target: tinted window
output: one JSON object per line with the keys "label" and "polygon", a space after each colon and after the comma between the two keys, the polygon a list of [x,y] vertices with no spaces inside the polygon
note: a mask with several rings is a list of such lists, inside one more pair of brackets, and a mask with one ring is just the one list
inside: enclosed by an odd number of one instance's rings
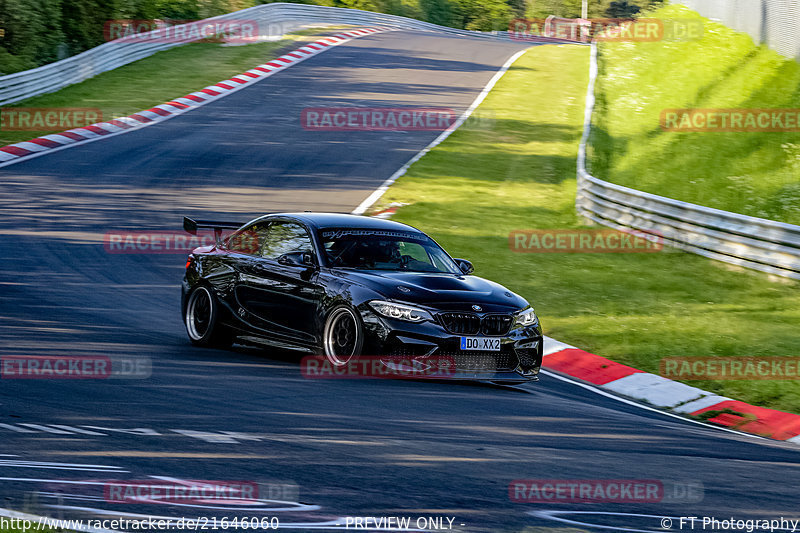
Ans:
{"label": "tinted window", "polygon": [[376,270],[401,270],[423,272],[434,272],[459,274],[460,270],[443,250],[424,234],[413,232],[389,230],[355,229],[326,229],[321,231],[320,235],[329,264],[334,267],[357,268]]}
{"label": "tinted window", "polygon": [[268,233],[262,249],[262,256],[266,258],[276,260],[283,254],[294,252],[313,252],[313,246],[310,238],[304,227],[295,223],[281,222],[277,222],[270,225]]}
{"label": "tinted window", "polygon": [[267,224],[263,223],[252,224],[236,232],[228,237],[225,241],[224,247],[229,250],[239,253],[251,255],[257,255],[267,236]]}

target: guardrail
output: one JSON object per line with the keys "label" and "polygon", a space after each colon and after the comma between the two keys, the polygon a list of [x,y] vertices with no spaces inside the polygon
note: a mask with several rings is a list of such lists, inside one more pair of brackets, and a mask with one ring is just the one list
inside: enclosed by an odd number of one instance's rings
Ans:
{"label": "guardrail", "polygon": [[[60,89],[167,49],[200,40],[200,35],[179,39],[172,39],[168,42],[147,42],[144,38],[139,41],[120,39],[108,42],[69,58],[33,69],[0,77],[0,105],[10,104]],[[260,37],[276,37],[308,24],[360,25],[379,26],[410,30],[444,32],[456,35],[496,39],[508,39],[507,35],[499,33],[487,33],[449,28],[425,22],[398,16],[346,8],[284,3],[271,3],[262,5],[207,19],[203,22],[222,22],[228,20],[251,20],[257,22]]]}
{"label": "guardrail", "polygon": [[596,43],[592,43],[589,86],[587,93],[583,135],[578,150],[576,208],[581,215],[600,224],[618,229],[636,229],[653,235],[664,240],[665,244],[714,259],[794,279],[800,279],[800,226],[718,210],[651,194],[604,181],[590,175],[586,168],[586,147],[591,131],[591,120],[595,102],[594,89],[598,71]]}

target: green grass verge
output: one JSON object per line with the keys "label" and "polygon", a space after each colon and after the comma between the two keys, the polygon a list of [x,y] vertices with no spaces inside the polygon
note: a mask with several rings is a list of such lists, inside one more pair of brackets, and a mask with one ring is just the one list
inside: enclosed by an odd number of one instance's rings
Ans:
{"label": "green grass verge", "polygon": [[[768,281],[767,276],[673,250],[656,253],[599,254],[579,253],[520,253],[509,250],[508,233],[517,229],[583,227],[575,212],[575,159],[581,130],[588,71],[588,47],[549,46],[530,49],[513,66],[477,110],[478,120],[471,120],[409,169],[389,190],[381,201],[382,207],[392,202],[408,203],[393,218],[427,231],[455,256],[474,260],[477,274],[499,281],[534,303],[547,335],[646,371],[658,373],[660,358],[671,356],[799,356],[800,283]],[[752,403],[800,413],[800,382],[695,381],[690,384]]]}
{"label": "green grass verge", "polygon": [[[284,40],[238,46],[223,46],[217,43],[195,43],[160,52],[148,57],[52,93],[35,97],[8,107],[41,107],[46,108],[85,107],[101,109],[104,120],[128,115],[185,95],[241,73],[269,60],[296,46],[302,46],[302,41],[315,41],[315,35],[335,33],[331,28],[315,30],[305,30],[285,36]],[[55,131],[10,131],[0,130],[0,146],[28,140]]]}
{"label": "green grass verge", "polygon": [[599,178],[667,197],[754,216],[800,224],[800,132],[666,132],[658,125],[662,109],[701,108],[800,108],[800,63],[783,57],[764,46],[756,46],[749,36],[708,20],[681,6],[669,6],[646,16],[702,20],[705,25],[702,40],[682,42],[602,43],[599,48],[598,103],[593,121],[592,149],[590,153],[591,173]]}

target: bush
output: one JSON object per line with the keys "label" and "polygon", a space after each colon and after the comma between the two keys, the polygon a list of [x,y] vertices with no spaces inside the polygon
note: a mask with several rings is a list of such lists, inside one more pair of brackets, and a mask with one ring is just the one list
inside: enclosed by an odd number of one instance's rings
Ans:
{"label": "bush", "polygon": [[[110,19],[170,19],[183,20],[200,19],[235,11],[254,5],[282,1],[360,9],[414,18],[445,26],[480,31],[506,30],[514,17],[542,18],[551,14],[574,18],[580,15],[581,0],[0,0],[0,27],[6,32],[0,39],[0,72],[6,74],[31,68],[85,51],[104,42],[104,25]],[[606,13],[623,13],[634,12],[662,2],[663,0],[591,0],[589,17],[613,16]]]}

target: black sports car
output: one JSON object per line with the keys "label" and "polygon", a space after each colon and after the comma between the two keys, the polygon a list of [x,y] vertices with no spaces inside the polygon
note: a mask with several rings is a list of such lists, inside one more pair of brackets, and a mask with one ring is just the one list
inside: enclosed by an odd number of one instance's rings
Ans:
{"label": "black sports car", "polygon": [[[401,357],[419,361],[436,356],[453,358],[456,370],[450,377],[461,379],[520,382],[537,379],[542,359],[542,333],[536,313],[526,300],[498,284],[473,275],[473,266],[468,260],[451,258],[431,237],[409,225],[369,217],[326,213],[284,213],[263,216],[245,224],[184,219],[184,228],[194,234],[198,228],[214,228],[218,244],[197,248],[189,255],[182,287],[182,312],[189,337],[195,345],[224,347],[236,340],[241,343],[279,346],[324,355],[331,366],[343,366],[360,356]],[[219,239],[222,229],[237,229],[223,241]]]}

